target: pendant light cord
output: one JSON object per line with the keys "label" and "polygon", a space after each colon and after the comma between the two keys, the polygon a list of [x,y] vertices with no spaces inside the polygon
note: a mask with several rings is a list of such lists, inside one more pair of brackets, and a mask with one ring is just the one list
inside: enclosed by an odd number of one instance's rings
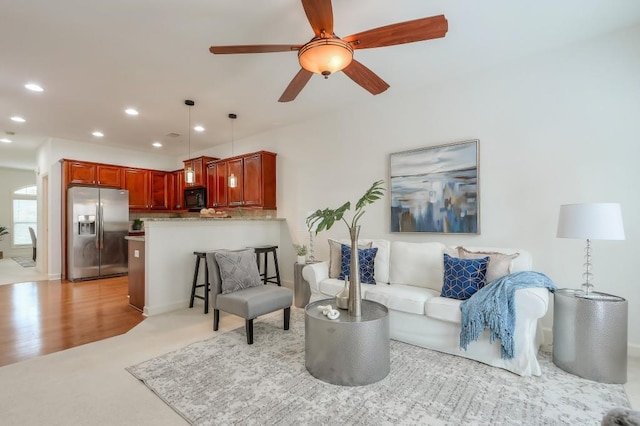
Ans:
{"label": "pendant light cord", "polygon": [[234,155],[234,121],[237,117],[237,114],[231,113],[227,115],[231,120],[231,157],[235,156]]}

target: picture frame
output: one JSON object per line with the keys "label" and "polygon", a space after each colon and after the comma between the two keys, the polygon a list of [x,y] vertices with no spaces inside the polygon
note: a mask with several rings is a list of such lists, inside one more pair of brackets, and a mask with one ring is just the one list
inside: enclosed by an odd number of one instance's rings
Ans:
{"label": "picture frame", "polygon": [[390,154],[390,197],[391,225],[390,232],[404,233],[408,232],[452,234],[480,234],[479,152],[479,138],[465,141],[427,147]]}

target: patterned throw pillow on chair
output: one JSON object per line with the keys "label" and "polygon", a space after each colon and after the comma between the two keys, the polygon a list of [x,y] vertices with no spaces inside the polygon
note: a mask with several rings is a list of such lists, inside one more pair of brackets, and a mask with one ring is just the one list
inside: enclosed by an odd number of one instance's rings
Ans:
{"label": "patterned throw pillow on chair", "polygon": [[262,281],[257,267],[255,251],[251,249],[236,251],[219,251],[215,253],[215,258],[219,268],[221,280],[221,293],[225,294],[251,287],[262,285]]}
{"label": "patterned throw pillow on chair", "polygon": [[[358,249],[358,255],[360,279],[360,283],[371,284],[376,284],[374,276],[374,264],[375,258],[378,248],[368,248],[366,249]],[[351,251],[351,247],[342,243],[341,248],[342,257],[341,264],[341,272],[338,278],[344,280],[345,276],[350,276]]]}
{"label": "patterned throw pillow on chair", "polygon": [[476,259],[463,259],[452,257],[445,253],[444,256],[444,277],[441,297],[452,298],[452,299],[465,300],[469,298],[486,284],[485,277],[489,261],[489,256]]}

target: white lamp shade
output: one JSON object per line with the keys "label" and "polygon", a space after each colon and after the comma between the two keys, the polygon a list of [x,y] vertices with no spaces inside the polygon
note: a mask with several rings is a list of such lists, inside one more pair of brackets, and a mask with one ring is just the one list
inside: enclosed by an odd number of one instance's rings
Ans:
{"label": "white lamp shade", "polygon": [[557,232],[557,237],[562,238],[589,239],[590,240],[625,240],[621,210],[619,203],[581,203],[579,204],[569,204],[560,206],[560,211]]}

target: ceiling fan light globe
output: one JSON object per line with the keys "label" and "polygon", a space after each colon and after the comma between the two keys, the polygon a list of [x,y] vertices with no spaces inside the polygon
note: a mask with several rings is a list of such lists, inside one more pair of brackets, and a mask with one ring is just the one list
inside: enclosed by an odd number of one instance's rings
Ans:
{"label": "ceiling fan light globe", "polygon": [[300,65],[308,71],[326,76],[339,71],[347,67],[351,62],[353,58],[353,49],[350,44],[338,38],[322,38],[315,39],[306,44],[299,50],[298,55]]}

